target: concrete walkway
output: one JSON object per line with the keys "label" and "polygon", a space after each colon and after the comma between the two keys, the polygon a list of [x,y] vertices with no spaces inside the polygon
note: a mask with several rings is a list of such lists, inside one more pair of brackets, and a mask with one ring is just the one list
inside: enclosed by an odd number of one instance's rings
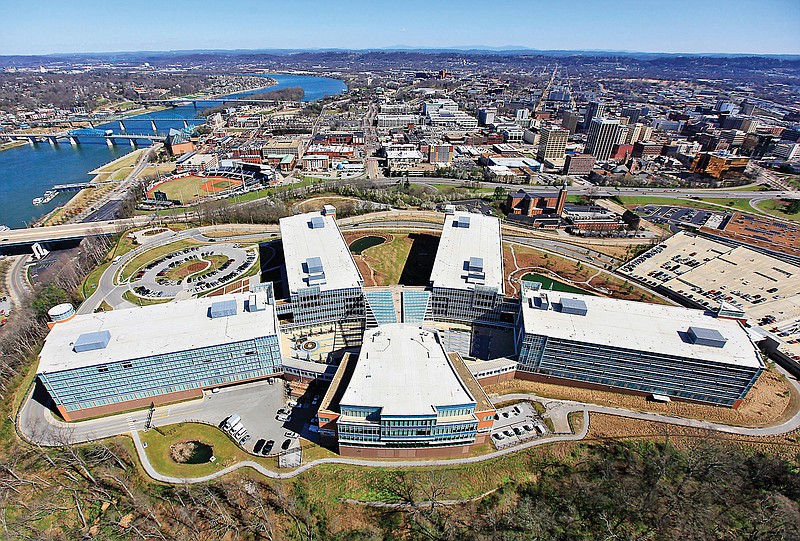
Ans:
{"label": "concrete walkway", "polygon": [[[144,469],[155,480],[170,483],[200,483],[212,480],[242,468],[249,467],[270,478],[277,479],[288,479],[299,475],[316,466],[327,464],[335,464],[365,467],[436,467],[471,464],[486,461],[536,446],[559,442],[581,440],[588,434],[590,413],[599,413],[619,416],[626,418],[657,422],[746,436],[768,436],[785,434],[800,428],[800,411],[784,423],[768,427],[754,428],[741,427],[647,412],[642,412],[570,401],[544,399],[534,394],[511,394],[494,397],[492,401],[527,400],[539,401],[548,407],[548,413],[557,413],[559,417],[563,416],[558,425],[562,430],[570,428],[566,417],[572,412],[583,412],[583,425],[578,433],[558,434],[552,437],[532,440],[519,445],[483,455],[459,459],[437,460],[369,460],[338,458],[319,459],[305,464],[294,470],[286,472],[273,471],[253,461],[243,461],[219,471],[202,477],[190,478],[180,478],[164,475],[156,471],[149,461],[137,431],[133,430],[131,434]],[[800,383],[790,376],[786,376],[795,391],[800,392]]]}
{"label": "concrete walkway", "polygon": [[[541,402],[548,410],[546,415],[558,417],[554,421],[559,433],[549,438],[533,439],[522,444],[479,456],[457,459],[435,460],[370,460],[339,458],[320,459],[307,463],[296,469],[284,472],[271,470],[256,462],[247,460],[205,476],[192,478],[181,478],[164,475],[154,469],[148,458],[139,436],[139,430],[145,415],[136,412],[128,416],[122,415],[76,423],[65,423],[55,420],[49,410],[33,405],[36,401],[28,399],[20,416],[21,431],[28,438],[44,445],[54,445],[84,441],[129,433],[132,437],[144,470],[155,480],[171,483],[199,483],[209,481],[239,469],[249,467],[270,478],[287,479],[294,477],[316,466],[327,464],[338,464],[365,467],[421,467],[462,465],[482,462],[536,446],[559,442],[581,440],[588,434],[590,413],[598,413],[745,436],[769,436],[785,434],[800,428],[800,411],[783,423],[769,427],[749,428],[648,412],[642,412],[584,403],[543,398],[533,394],[518,393],[493,397],[493,401],[528,400]],[[582,412],[584,421],[579,433],[563,433],[569,430],[567,416],[573,412]],[[172,407],[176,409],[197,408],[197,402],[193,401]],[[796,392],[800,392],[800,383],[790,376],[786,377]],[[39,430],[44,426],[58,433],[58,437],[33,429],[34,424]],[[34,423],[34,417],[40,422]]]}

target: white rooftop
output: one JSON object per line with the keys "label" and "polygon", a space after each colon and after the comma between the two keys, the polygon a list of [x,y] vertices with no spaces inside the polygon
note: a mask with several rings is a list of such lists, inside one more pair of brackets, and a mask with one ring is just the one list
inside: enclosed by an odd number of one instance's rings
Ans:
{"label": "white rooftop", "polygon": [[[523,321],[525,332],[598,345],[618,347],[747,367],[758,367],[761,363],[757,348],[751,341],[747,333],[737,322],[706,315],[704,311],[678,307],[552,291],[527,291],[522,301]],[[689,327],[695,327],[719,332],[727,341],[723,348],[694,344],[688,338]],[[586,308],[586,315],[563,312],[561,306],[562,299],[582,300]]]}
{"label": "white rooftop", "polygon": [[[318,285],[321,291],[358,287],[363,286],[363,281],[346,243],[333,217],[319,212],[310,212],[280,219],[280,225],[289,290],[293,293],[309,286],[308,260],[317,258],[321,261],[324,277],[310,282],[311,286]],[[321,223],[322,227],[311,227]]]}
{"label": "white rooftop", "polygon": [[348,386],[340,401],[340,405],[380,407],[382,416],[436,415],[435,407],[474,404],[475,400],[471,395],[451,364],[436,332],[407,324],[388,324],[365,332],[363,345]]}
{"label": "white rooftop", "polygon": [[[277,330],[272,306],[260,301],[258,311],[248,312],[245,304],[254,293],[241,293],[172,302],[140,308],[124,309],[78,316],[55,325],[47,336],[40,356],[38,373],[59,371],[140,358],[160,354],[183,351],[252,339],[276,334]],[[105,347],[88,351],[75,352],[73,348],[79,337],[88,333],[105,333],[110,332],[110,339]],[[212,318],[208,315],[213,304],[232,300],[236,305],[236,315]]]}
{"label": "white rooftop", "polygon": [[[454,215],[446,215],[441,237],[431,275],[432,286],[459,289],[474,289],[476,284],[497,288],[499,293],[504,293],[504,279],[502,267],[502,258],[500,221],[495,217],[457,211]],[[482,273],[486,276],[481,279],[476,272],[470,276],[467,266],[471,258],[482,258],[483,266]]]}

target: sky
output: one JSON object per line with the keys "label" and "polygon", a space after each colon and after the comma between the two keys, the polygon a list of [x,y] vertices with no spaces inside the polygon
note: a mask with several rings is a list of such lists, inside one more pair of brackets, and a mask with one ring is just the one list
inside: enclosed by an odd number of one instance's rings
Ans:
{"label": "sky", "polygon": [[93,52],[189,50],[198,49],[299,49],[332,48],[357,49],[403,47],[435,48],[480,46],[493,47],[525,47],[548,50],[607,50],[649,52],[800,54],[800,0],[529,0],[497,1],[353,0],[214,0],[118,1],[105,0],[0,0],[0,55]]}

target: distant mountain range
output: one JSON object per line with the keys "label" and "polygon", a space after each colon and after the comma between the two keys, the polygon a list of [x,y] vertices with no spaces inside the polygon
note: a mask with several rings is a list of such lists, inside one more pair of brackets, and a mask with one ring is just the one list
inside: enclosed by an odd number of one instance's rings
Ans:
{"label": "distant mountain range", "polygon": [[731,58],[752,57],[771,58],[783,60],[800,60],[800,54],[759,54],[737,53],[669,53],[614,50],[544,50],[518,46],[489,47],[485,46],[471,46],[435,48],[414,47],[399,45],[390,47],[358,49],[326,48],[292,49],[243,49],[223,50],[211,49],[156,51],[106,52],[90,53],[59,53],[43,55],[0,55],[0,65],[26,65],[51,61],[77,60],[134,61],[145,61],[149,58],[165,59],[170,57],[255,56],[286,56],[298,54],[331,53],[353,53],[357,54],[382,53],[449,54],[480,55],[568,57],[573,56],[600,57],[612,57],[646,59],[670,57]]}

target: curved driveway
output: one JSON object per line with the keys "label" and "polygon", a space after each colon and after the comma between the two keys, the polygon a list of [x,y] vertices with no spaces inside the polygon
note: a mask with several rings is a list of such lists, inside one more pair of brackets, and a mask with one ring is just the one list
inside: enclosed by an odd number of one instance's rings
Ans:
{"label": "curved driveway", "polygon": [[[749,428],[648,412],[644,412],[578,402],[543,398],[533,394],[511,394],[492,397],[493,402],[513,400],[536,400],[546,405],[548,417],[559,416],[562,427],[566,424],[568,413],[582,412],[585,420],[579,433],[558,434],[549,438],[536,439],[514,446],[483,455],[459,459],[439,460],[370,460],[339,458],[321,459],[309,462],[294,470],[283,472],[273,471],[254,461],[243,461],[209,475],[195,478],[180,478],[163,475],[156,470],[149,461],[137,431],[143,428],[147,412],[143,411],[74,423],[66,423],[56,420],[49,411],[36,400],[29,398],[24,404],[18,419],[18,429],[25,437],[42,445],[61,445],[67,443],[82,442],[129,433],[132,437],[144,470],[155,480],[172,483],[201,483],[216,478],[241,468],[249,467],[270,478],[283,479],[294,477],[315,466],[327,464],[340,464],[364,467],[396,467],[445,466],[478,463],[532,447],[556,442],[581,440],[588,434],[590,413],[598,413],[645,421],[649,421],[752,437],[774,436],[788,433],[800,429],[800,410],[785,422],[773,426]],[[190,421],[196,415],[198,400],[172,406],[171,422]],[[800,383],[793,377],[778,368],[786,377],[794,393],[800,393]]]}

